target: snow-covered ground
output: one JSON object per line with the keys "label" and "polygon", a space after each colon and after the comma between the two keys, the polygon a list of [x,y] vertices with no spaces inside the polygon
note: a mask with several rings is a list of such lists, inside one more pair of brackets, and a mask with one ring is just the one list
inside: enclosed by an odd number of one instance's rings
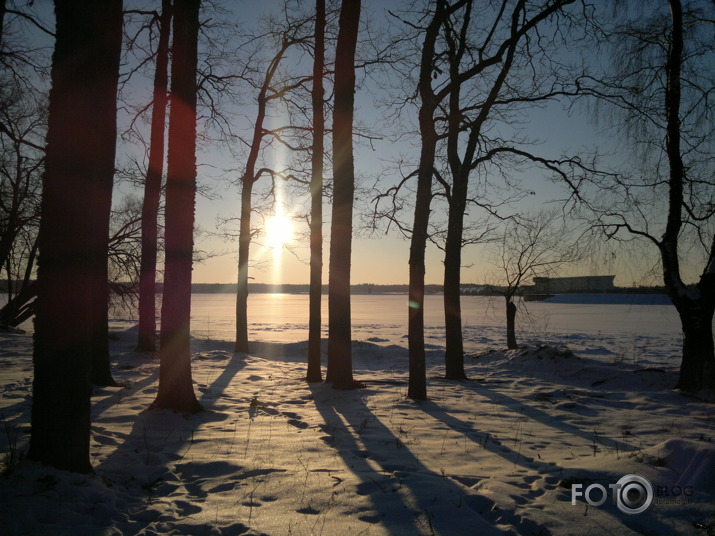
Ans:
{"label": "snow-covered ground", "polygon": [[[428,311],[428,402],[407,399],[407,355],[404,325],[396,311],[404,312],[404,297],[370,297],[355,310],[354,375],[366,388],[349,392],[304,382],[306,351],[304,317],[297,298],[260,298],[255,305],[251,336],[256,342],[248,355],[232,353],[230,322],[221,316],[218,302],[194,300],[193,378],[204,412],[188,417],[148,408],[157,393],[158,361],[134,352],[135,332],[119,317],[112,349],[115,377],[125,387],[94,390],[91,450],[95,473],[84,477],[21,461],[0,482],[0,534],[66,535],[171,534],[212,535],[267,534],[271,535],[554,534],[715,534],[715,406],[674,393],[680,340],[669,306],[530,304],[532,319],[522,325],[523,350],[504,351],[498,300],[492,309],[477,298],[465,306],[466,369],[471,381],[457,382],[441,380],[443,344],[437,313]],[[27,447],[31,401],[31,335],[3,333],[0,337],[0,453],[8,464]],[[610,485],[631,474],[644,476],[652,484],[653,500],[646,512],[630,515],[613,503]],[[591,502],[600,500],[599,484],[609,493],[604,505],[589,505],[582,495],[572,504],[572,491],[591,487]]]}

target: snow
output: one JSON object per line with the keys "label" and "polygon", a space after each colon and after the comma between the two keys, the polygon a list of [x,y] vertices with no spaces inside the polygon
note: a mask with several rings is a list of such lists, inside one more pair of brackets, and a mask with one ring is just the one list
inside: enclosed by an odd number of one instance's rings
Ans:
{"label": "snow", "polygon": [[[22,460],[0,480],[0,517],[3,535],[75,535],[178,534],[207,535],[274,534],[312,535],[607,534],[652,534],[709,535],[715,532],[715,418],[713,406],[671,390],[677,378],[677,327],[660,305],[636,310],[620,305],[550,305],[531,306],[532,328],[521,331],[524,347],[509,351],[502,350],[503,330],[468,305],[465,332],[469,354],[465,363],[470,382],[443,381],[443,342],[438,325],[428,321],[428,401],[418,402],[407,399],[407,350],[403,323],[381,321],[394,314],[390,298],[364,297],[371,306],[383,303],[379,314],[358,313],[353,346],[354,376],[365,383],[364,390],[342,391],[304,381],[307,346],[301,314],[271,318],[282,298],[262,298],[267,313],[251,326],[253,343],[250,354],[234,354],[220,317],[206,318],[194,333],[192,353],[195,390],[205,410],[189,417],[148,408],[157,391],[159,361],[133,351],[136,334],[125,321],[112,342],[113,371],[122,388],[96,388],[93,396],[91,454],[95,474],[79,476]],[[32,346],[31,334],[0,333],[0,404],[5,432],[0,430],[0,456],[27,448],[31,402]],[[629,474],[643,475],[654,486],[654,502],[644,514],[624,514],[610,500],[593,507],[580,496],[572,506],[571,485],[610,484]],[[590,326],[593,315],[604,320],[600,327]],[[543,312],[552,307],[549,321],[543,320]],[[640,326],[636,336],[626,324]]]}

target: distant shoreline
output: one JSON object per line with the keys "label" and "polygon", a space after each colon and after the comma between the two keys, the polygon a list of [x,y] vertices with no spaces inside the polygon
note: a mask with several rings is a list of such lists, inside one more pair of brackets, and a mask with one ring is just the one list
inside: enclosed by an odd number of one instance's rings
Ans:
{"label": "distant shoreline", "polygon": [[[309,294],[309,284],[281,284],[249,283],[249,293],[284,294]],[[359,295],[366,294],[408,294],[409,286],[405,284],[377,284],[364,283],[351,285],[351,294]],[[192,283],[192,293],[201,294],[223,293],[230,294],[235,294],[238,286],[234,283]],[[503,288],[493,285],[481,285],[469,283],[461,285],[461,295],[490,296],[503,296]],[[596,294],[666,294],[665,287],[616,287],[605,292],[600,292]],[[444,291],[442,284],[427,284],[425,288],[425,294],[440,294]],[[7,294],[8,285],[6,280],[0,280],[0,295]],[[521,295],[528,295],[532,286],[525,286],[519,290]],[[593,291],[558,293],[559,294],[594,294]],[[328,294],[328,285],[324,284],[321,289],[323,294]],[[162,293],[162,283],[157,283],[157,293]]]}
{"label": "distant shoreline", "polygon": [[[256,293],[309,294],[309,284],[281,284],[249,283],[249,293]],[[351,285],[351,294],[408,294],[409,286],[405,284],[364,284]],[[617,287],[606,292],[595,293],[591,291],[564,293],[560,294],[666,294],[665,287]],[[503,295],[502,289],[497,286],[491,286],[472,284],[461,284],[461,295],[498,296]],[[236,284],[202,283],[193,283],[192,288],[192,293],[236,293]],[[436,284],[427,284],[425,288],[425,294],[441,294],[444,286]],[[323,285],[322,290],[323,295],[328,293],[328,285]],[[528,294],[530,287],[525,287],[521,290],[521,294]]]}

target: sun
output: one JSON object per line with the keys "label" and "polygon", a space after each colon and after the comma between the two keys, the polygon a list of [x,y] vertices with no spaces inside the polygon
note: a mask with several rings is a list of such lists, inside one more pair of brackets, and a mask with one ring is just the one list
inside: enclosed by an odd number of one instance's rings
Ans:
{"label": "sun", "polygon": [[290,219],[285,215],[279,215],[267,218],[265,225],[266,246],[276,249],[281,248],[286,244],[291,242],[293,239],[293,225]]}

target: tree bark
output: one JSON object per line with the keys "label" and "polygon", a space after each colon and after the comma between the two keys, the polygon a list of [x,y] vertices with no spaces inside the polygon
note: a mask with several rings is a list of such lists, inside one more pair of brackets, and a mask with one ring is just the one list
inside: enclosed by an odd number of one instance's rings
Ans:
{"label": "tree bark", "polygon": [[175,0],[174,7],[171,83],[171,113],[170,117],[166,196],[166,262],[161,317],[160,365],[159,389],[153,406],[192,414],[201,409],[193,390],[191,372],[190,351],[191,274],[192,270],[193,236],[196,183],[196,97],[197,41],[198,37],[200,0]]}
{"label": "tree bark", "polygon": [[46,153],[39,237],[40,258],[37,285],[38,292],[33,355],[34,366],[32,428],[28,458],[62,469],[83,473],[92,470],[89,459],[91,354],[93,339],[105,318],[95,316],[99,307],[106,308],[108,237],[116,138],[116,96],[122,32],[122,1],[108,0],[104,2],[55,0],[56,42],[53,56]]}
{"label": "tree bark", "polygon": [[316,0],[316,12],[314,52],[313,83],[311,95],[313,111],[313,135],[311,185],[310,250],[309,329],[307,382],[322,382],[321,363],[321,341],[322,269],[323,241],[322,237],[323,199],[324,131],[324,95],[323,78],[325,45],[324,41],[325,23],[325,0]]}
{"label": "tree bark", "polygon": [[150,142],[149,163],[144,190],[144,199],[142,207],[139,301],[138,351],[156,352],[156,273],[158,242],[158,216],[161,194],[161,185],[163,173],[165,149],[164,139],[168,98],[168,60],[171,17],[171,0],[162,0],[162,10],[159,22],[159,40],[157,49],[153,96]]}
{"label": "tree bark", "polygon": [[327,380],[336,388],[348,389],[356,387],[352,374],[350,284],[353,201],[354,191],[354,164],[352,140],[355,82],[355,54],[361,5],[360,0],[342,0],[338,38],[336,48],[334,102],[333,148],[334,184],[330,252],[329,283],[329,328]]}

